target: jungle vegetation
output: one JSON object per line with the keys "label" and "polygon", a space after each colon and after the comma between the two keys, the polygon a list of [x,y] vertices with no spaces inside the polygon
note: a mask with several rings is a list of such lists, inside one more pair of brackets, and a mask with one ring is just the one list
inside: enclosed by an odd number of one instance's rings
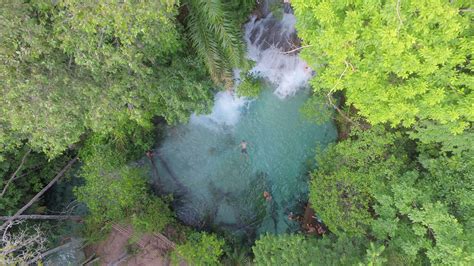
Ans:
{"label": "jungle vegetation", "polygon": [[[14,0],[0,2],[0,66],[1,92],[0,123],[0,165],[2,192],[0,199],[0,214],[11,217],[46,185],[70,159],[80,158],[74,169],[66,173],[69,179],[81,179],[84,185],[74,187],[74,193],[78,200],[87,206],[86,234],[93,238],[103,234],[114,222],[131,222],[137,230],[148,232],[162,230],[164,226],[174,221],[174,216],[168,206],[169,201],[152,195],[142,170],[129,163],[136,160],[154,144],[158,124],[186,122],[191,113],[208,112],[214,91],[232,84],[229,74],[232,68],[245,67],[244,48],[239,25],[255,5],[252,1],[215,1],[208,4],[198,1],[60,1],[38,0],[30,1]],[[5,262],[15,263],[16,251],[25,251],[20,260],[27,261],[34,257],[29,251],[45,246],[37,241],[29,246],[3,241],[1,259]],[[47,202],[42,198],[27,209],[29,214],[47,213]],[[162,212],[150,213],[150,209],[160,209]],[[2,227],[3,232],[9,228],[6,222]]]}
{"label": "jungle vegetation", "polygon": [[[324,99],[328,107],[335,109],[334,118],[338,121],[341,139],[317,158],[318,168],[311,173],[310,194],[309,202],[333,234],[317,241],[292,235],[282,236],[267,236],[256,242],[254,249],[257,264],[264,265],[274,264],[291,265],[295,261],[302,265],[352,265],[360,263],[370,265],[469,265],[473,263],[474,223],[473,217],[474,205],[474,143],[473,128],[474,116],[473,71],[472,56],[474,48],[472,3],[459,1],[321,1],[293,0],[299,37],[303,40],[301,55],[318,74],[311,81],[315,98]],[[313,110],[313,120],[321,121],[319,105],[303,109],[308,117]],[[329,249],[337,253],[319,252],[325,249],[330,238],[336,237]],[[302,259],[298,254],[313,254]],[[344,255],[351,254],[350,261]]]}
{"label": "jungle vegetation", "polygon": [[[73,213],[87,217],[80,234],[92,241],[99,239],[116,223],[129,223],[139,232],[160,232],[169,224],[181,229],[187,234],[178,244],[174,255],[197,265],[219,264],[235,251],[221,236],[208,232],[197,232],[180,224],[169,205],[171,198],[156,196],[146,182],[146,175],[136,162],[152,147],[163,125],[187,122],[191,113],[208,113],[215,91],[233,87],[232,72],[234,68],[248,69],[240,27],[255,6],[255,0],[180,1],[166,0],[150,1],[9,0],[0,2],[0,216],[12,217],[30,203],[20,214],[52,214],[46,197],[29,201],[57,177],[73,184],[73,198],[57,207],[62,212],[77,199],[86,209]],[[474,49],[473,6],[471,1],[408,0],[372,1],[346,1],[292,0],[302,45],[300,55],[317,74],[311,81],[313,93],[304,110],[305,116],[316,121],[333,119],[339,124],[340,140],[317,156],[318,168],[311,171],[309,201],[329,231],[323,238],[301,235],[262,235],[252,249],[234,257],[249,257],[256,265],[469,265],[474,263],[474,107],[472,54]],[[0,263],[21,264],[36,258],[39,254],[57,245],[61,233],[57,221],[18,222],[12,221],[1,224]],[[257,77],[247,76],[240,94],[258,96],[259,89]]]}

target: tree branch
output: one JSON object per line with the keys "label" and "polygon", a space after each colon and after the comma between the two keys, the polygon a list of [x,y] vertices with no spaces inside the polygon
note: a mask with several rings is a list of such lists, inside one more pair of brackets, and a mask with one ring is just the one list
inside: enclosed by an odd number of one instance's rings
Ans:
{"label": "tree branch", "polygon": [[403,22],[401,18],[400,11],[401,0],[398,0],[397,3],[396,7],[397,15],[399,20],[399,24],[397,28],[397,34],[399,33],[400,29],[403,24]]}
{"label": "tree branch", "polygon": [[38,193],[25,205],[12,216],[1,226],[0,227],[0,231],[1,231],[6,227],[14,220],[16,219],[27,209],[43,195],[49,188],[53,186],[53,185],[59,178],[63,176],[68,169],[78,160],[77,156],[71,160],[53,179]]}
{"label": "tree branch", "polygon": [[19,230],[15,230],[14,234],[7,231],[14,225],[20,224],[24,221],[18,220],[14,220],[6,226],[0,241],[0,264],[13,265],[23,265],[25,262],[38,255],[44,250],[46,239],[43,233],[38,226],[29,227],[29,226],[19,228]]}
{"label": "tree branch", "polygon": [[308,47],[310,47],[313,45],[305,45],[303,46],[302,46],[292,50],[284,52],[281,53],[283,54],[289,54],[300,50]]}
{"label": "tree branch", "polygon": [[22,158],[20,165],[18,167],[7,182],[0,195],[0,198],[3,197],[7,190],[7,189],[11,182],[15,180],[18,173],[24,164],[26,160],[26,158],[31,152],[31,150],[28,150],[24,155]]}
{"label": "tree branch", "polygon": [[[38,215],[35,214],[31,215],[18,215],[15,219],[23,220],[27,219],[32,220],[69,220],[78,221],[82,220],[82,216],[72,215]],[[0,220],[4,221],[8,220],[14,216],[0,216]]]}
{"label": "tree branch", "polygon": [[329,103],[342,117],[352,124],[357,126],[357,123],[355,122],[343,113],[337,105],[333,103],[332,98],[332,94],[338,84],[345,74],[349,67],[351,67],[353,71],[355,71],[353,66],[349,62],[345,61],[344,62],[346,66],[342,73],[340,75],[338,79],[334,85],[331,89],[326,96],[327,96]]}

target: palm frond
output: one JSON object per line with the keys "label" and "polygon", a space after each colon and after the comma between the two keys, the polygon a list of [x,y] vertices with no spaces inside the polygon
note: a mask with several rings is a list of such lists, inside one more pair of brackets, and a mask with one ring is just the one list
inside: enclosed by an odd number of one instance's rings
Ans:
{"label": "palm frond", "polygon": [[232,86],[232,72],[233,68],[243,67],[246,63],[245,56],[245,51],[241,32],[237,23],[233,20],[231,15],[226,10],[221,0],[187,0],[185,3],[189,11],[188,20],[188,30],[191,41],[198,54],[202,59],[207,67],[212,79],[216,84],[228,87]]}

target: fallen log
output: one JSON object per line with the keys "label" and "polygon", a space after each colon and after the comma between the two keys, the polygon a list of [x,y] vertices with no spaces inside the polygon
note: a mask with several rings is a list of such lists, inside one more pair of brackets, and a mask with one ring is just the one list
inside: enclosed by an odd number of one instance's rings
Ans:
{"label": "fallen log", "polygon": [[[19,215],[15,218],[13,219],[24,220],[67,220],[80,221],[84,218],[83,217],[75,215],[39,215],[33,214],[35,215]],[[0,221],[5,221],[9,220],[14,216],[0,216]]]}
{"label": "fallen log", "polygon": [[77,155],[76,157],[71,160],[43,189],[39,192],[25,205],[12,216],[2,225],[0,227],[0,231],[4,230],[6,228],[11,225],[11,223],[35,202],[50,188],[54,185],[59,178],[63,176],[66,172],[78,159]]}

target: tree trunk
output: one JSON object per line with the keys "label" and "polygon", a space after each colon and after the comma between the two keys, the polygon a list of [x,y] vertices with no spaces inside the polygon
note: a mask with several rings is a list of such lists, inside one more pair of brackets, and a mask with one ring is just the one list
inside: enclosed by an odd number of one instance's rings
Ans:
{"label": "tree trunk", "polygon": [[26,157],[30,154],[31,150],[28,150],[24,155],[22,158],[20,165],[18,167],[7,182],[4,187],[1,193],[0,192],[0,197],[3,197],[7,190],[7,189],[12,181],[14,181],[17,177],[17,175],[20,170],[24,164],[26,160]]}
{"label": "tree trunk", "polygon": [[[84,218],[83,217],[74,215],[39,215],[33,214],[35,215],[21,215],[15,216],[17,217],[12,219],[16,219],[23,220],[21,219],[38,220],[67,220],[80,221]],[[13,216],[0,216],[0,221],[6,221],[10,220]]]}
{"label": "tree trunk", "polygon": [[12,216],[1,226],[0,227],[0,231],[1,231],[8,227],[11,222],[16,219],[27,209],[43,195],[59,178],[63,176],[68,169],[78,160],[77,156],[71,160],[50,182],[25,205]]}

